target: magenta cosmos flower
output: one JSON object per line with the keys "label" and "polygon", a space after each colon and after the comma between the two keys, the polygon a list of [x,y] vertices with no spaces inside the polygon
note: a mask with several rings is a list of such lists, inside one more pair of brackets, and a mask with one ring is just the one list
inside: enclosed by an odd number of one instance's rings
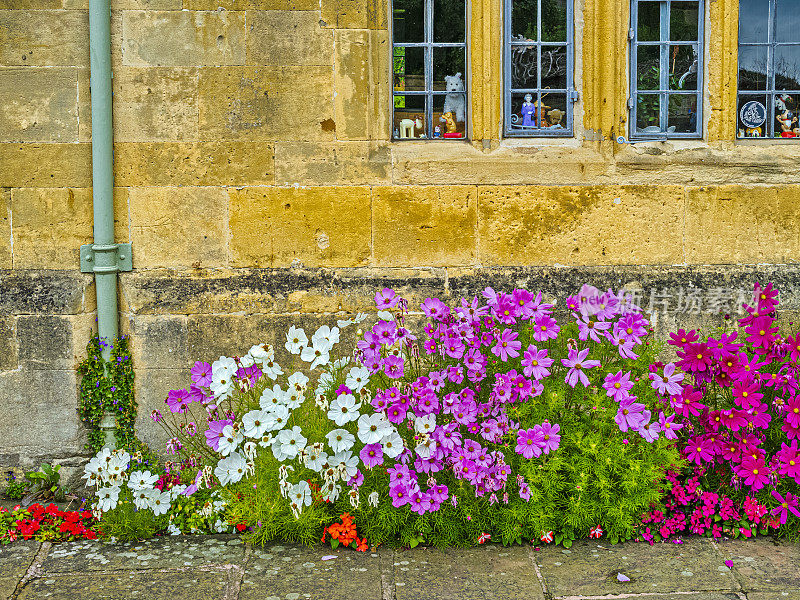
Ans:
{"label": "magenta cosmos flower", "polygon": [[208,387],[211,385],[212,379],[212,369],[210,364],[206,362],[197,361],[191,369],[191,378],[193,382],[199,386]]}
{"label": "magenta cosmos flower", "polygon": [[521,363],[523,367],[523,372],[526,377],[530,377],[538,381],[549,375],[550,375],[548,368],[553,364],[553,359],[547,356],[548,350],[546,349],[538,350],[535,345],[530,345],[524,353]]}
{"label": "magenta cosmos flower", "polygon": [[567,359],[561,359],[562,364],[570,368],[564,381],[574,388],[579,380],[585,387],[589,387],[589,381],[584,370],[601,366],[600,361],[594,360],[586,360],[589,352],[588,348],[578,352],[574,349],[570,349],[569,354]]}
{"label": "magenta cosmos flower", "polygon": [[172,413],[181,413],[186,412],[189,403],[192,401],[190,397],[189,392],[185,389],[178,390],[171,390],[168,394],[166,401]]}
{"label": "magenta cosmos flower", "polygon": [[518,357],[521,347],[521,342],[517,340],[518,334],[507,328],[506,328],[497,339],[497,343],[491,349],[492,353],[499,357],[504,363],[510,358]]}
{"label": "magenta cosmos flower", "polygon": [[544,435],[541,429],[532,428],[527,430],[520,430],[517,437],[517,441],[516,452],[527,459],[540,456],[542,452],[542,446],[544,442]]}
{"label": "magenta cosmos flower", "polygon": [[372,444],[368,444],[363,447],[359,454],[360,457],[365,466],[370,469],[376,466],[383,464],[384,457],[381,443],[374,443]]}
{"label": "magenta cosmos flower", "polygon": [[212,448],[215,452],[219,452],[219,442],[222,437],[224,437],[223,430],[227,425],[232,425],[233,421],[229,419],[224,420],[212,421],[208,421],[208,429],[204,432],[207,440],[207,445]]}
{"label": "magenta cosmos flower", "polygon": [[533,337],[536,342],[543,342],[548,340],[557,338],[560,328],[555,320],[547,314],[534,318]]}
{"label": "magenta cosmos flower", "polygon": [[384,288],[383,290],[375,293],[375,301],[378,309],[383,310],[395,307],[398,303],[399,299],[393,289],[389,288]]}
{"label": "magenta cosmos flower", "polygon": [[602,387],[606,390],[608,397],[613,397],[615,401],[620,402],[629,395],[628,392],[634,386],[634,382],[630,381],[630,372],[623,373],[620,369],[616,374],[607,373]]}
{"label": "magenta cosmos flower", "polygon": [[782,475],[792,477],[800,484],[800,452],[798,449],[797,440],[792,440],[791,445],[784,443],[781,444],[781,449],[776,454],[779,461],[778,472]]}
{"label": "magenta cosmos flower", "polygon": [[561,436],[557,434],[560,430],[560,426],[556,424],[551,425],[547,420],[540,426],[542,434],[542,450],[544,454],[548,454],[549,452],[557,450],[559,446]]}
{"label": "magenta cosmos flower", "polygon": [[771,514],[774,516],[779,516],[781,524],[785,524],[787,520],[789,511],[797,517],[800,518],[800,511],[798,511],[798,498],[787,492],[783,498],[777,491],[773,491],[772,495],[780,504],[776,507],[772,509]]}

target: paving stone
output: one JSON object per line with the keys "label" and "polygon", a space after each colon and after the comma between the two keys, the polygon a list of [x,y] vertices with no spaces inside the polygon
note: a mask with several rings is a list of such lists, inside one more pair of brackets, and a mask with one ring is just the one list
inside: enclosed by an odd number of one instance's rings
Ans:
{"label": "paving stone", "polygon": [[[682,545],[662,544],[651,546],[644,544],[626,544],[613,546],[586,541],[575,543],[569,551],[559,547],[548,547],[537,553],[536,557],[549,592],[556,597],[635,593],[702,592],[706,591],[733,592],[740,588],[708,539],[692,539]],[[630,578],[630,582],[619,582],[616,577],[620,573]]]}
{"label": "paving stone", "polygon": [[493,545],[487,547],[465,550],[456,549],[440,550],[426,548],[396,553],[394,561],[394,578],[397,600],[420,600],[431,598],[442,600],[456,600],[482,598],[486,600],[523,598],[531,600],[543,599],[544,595],[527,548],[519,547],[505,548]]}
{"label": "paving stone", "polygon": [[19,541],[9,545],[0,545],[0,598],[10,597],[14,591],[18,582],[23,576],[31,564],[35,555],[39,548],[39,543],[32,541]]}
{"label": "paving stone", "polygon": [[[757,539],[732,542],[722,542],[718,544],[725,558],[733,561],[733,569],[739,577],[745,591],[793,592],[795,598],[800,598],[800,573],[797,568],[800,563],[800,546],[796,543],[781,543],[768,539]],[[752,597],[748,592],[748,598]]]}
{"label": "paving stone", "polygon": [[[382,598],[379,558],[377,553],[356,553],[351,550],[332,551],[325,547],[306,548],[278,545],[273,545],[262,548],[255,548],[240,588],[239,600],[293,600],[307,599],[322,600],[378,600]],[[322,561],[322,556],[335,555],[336,559]]]}
{"label": "paving stone", "polygon": [[184,571],[180,573],[147,573],[76,575],[72,574],[38,578],[30,582],[18,596],[19,600],[39,600],[45,598],[52,600],[131,600],[137,599],[148,600],[174,600],[188,598],[195,600],[215,600],[222,597],[226,584],[226,573],[222,571]]}
{"label": "paving stone", "polygon": [[150,539],[143,542],[120,544],[106,544],[95,541],[80,541],[61,544],[53,549],[48,555],[42,566],[42,571],[46,574],[95,571],[133,570],[194,567],[211,564],[241,564],[244,556],[244,545],[240,539],[232,536],[171,536]]}

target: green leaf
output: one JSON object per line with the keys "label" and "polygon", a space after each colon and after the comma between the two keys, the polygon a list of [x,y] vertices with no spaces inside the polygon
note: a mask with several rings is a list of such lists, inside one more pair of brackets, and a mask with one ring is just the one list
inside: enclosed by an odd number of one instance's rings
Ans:
{"label": "green leaf", "polygon": [[420,542],[421,541],[417,538],[414,538],[410,540],[409,544],[410,548],[415,548]]}
{"label": "green leaf", "polygon": [[573,541],[569,539],[565,539],[563,542],[563,546],[567,549],[571,547],[573,543]]}
{"label": "green leaf", "polygon": [[331,541],[331,547],[332,549],[336,549],[338,546],[340,541],[333,539]]}

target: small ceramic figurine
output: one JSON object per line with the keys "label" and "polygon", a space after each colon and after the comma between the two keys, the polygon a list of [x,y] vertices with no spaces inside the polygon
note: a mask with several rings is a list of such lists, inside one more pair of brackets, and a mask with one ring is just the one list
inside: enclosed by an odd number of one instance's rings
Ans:
{"label": "small ceramic figurine", "polygon": [[535,121],[531,118],[535,115],[536,110],[534,105],[532,101],[532,94],[526,94],[522,105],[521,112],[523,119],[522,123],[523,127],[536,127]]}
{"label": "small ceramic figurine", "polygon": [[466,105],[464,92],[466,88],[460,72],[452,76],[445,76],[446,90],[448,93],[445,97],[443,112],[452,112],[455,120],[459,122],[465,122]]}
{"label": "small ceramic figurine", "polygon": [[788,95],[783,94],[775,98],[776,117],[775,117],[781,128],[781,137],[787,138],[796,136],[797,125],[798,119],[788,107],[786,104],[792,100]]}
{"label": "small ceramic figurine", "polygon": [[436,138],[440,138],[441,136],[441,127],[438,125],[437,124],[434,128],[434,133],[433,137]]}
{"label": "small ceramic figurine", "polygon": [[445,137],[453,137],[448,135],[449,134],[456,133],[457,129],[455,118],[453,113],[449,111],[444,113],[440,119],[445,125]]}
{"label": "small ceramic figurine", "polygon": [[399,124],[399,139],[408,139],[414,137],[414,120],[410,119],[402,119]]}
{"label": "small ceramic figurine", "polygon": [[549,127],[554,128],[563,129],[561,122],[563,118],[564,112],[557,109],[553,109],[548,113]]}

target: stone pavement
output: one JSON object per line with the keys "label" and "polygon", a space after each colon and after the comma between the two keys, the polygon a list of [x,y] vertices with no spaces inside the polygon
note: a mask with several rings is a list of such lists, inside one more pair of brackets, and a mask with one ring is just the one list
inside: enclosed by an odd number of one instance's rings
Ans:
{"label": "stone pavement", "polygon": [[439,550],[424,548],[396,551],[379,547],[377,552],[332,551],[321,546],[310,549],[277,543],[264,548],[250,547],[234,536],[177,536],[117,545],[86,541],[56,544],[23,541],[0,547],[0,598],[15,600],[162,600],[405,600],[598,599],[629,598],[645,600],[800,600],[800,544],[776,543],[768,539],[714,542],[704,538],[692,538],[681,544],[627,544],[611,546],[599,540],[576,543],[569,551],[561,548],[503,547],[493,544],[469,550]]}

